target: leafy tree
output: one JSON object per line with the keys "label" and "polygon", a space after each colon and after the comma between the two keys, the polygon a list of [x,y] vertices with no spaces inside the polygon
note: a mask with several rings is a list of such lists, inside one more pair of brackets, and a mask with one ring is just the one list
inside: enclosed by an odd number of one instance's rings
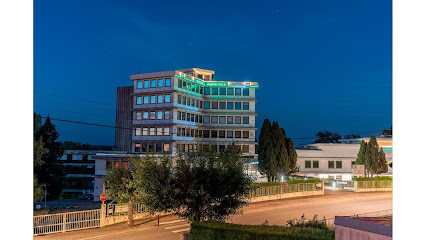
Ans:
{"label": "leafy tree", "polygon": [[281,129],[278,123],[279,122],[273,122],[271,131],[271,135],[273,146],[273,150],[275,154],[277,165],[276,171],[272,178],[272,181],[276,181],[278,174],[287,173],[289,172],[290,166],[289,158],[287,149],[286,148],[286,138],[284,130]]}
{"label": "leafy tree", "polygon": [[41,184],[40,184],[35,176],[33,176],[33,201],[35,202],[39,202],[43,200],[44,196],[44,191]]}
{"label": "leafy tree", "polygon": [[359,135],[355,134],[351,134],[349,135],[345,135],[344,138],[347,139],[356,139],[362,137]]}
{"label": "leafy tree", "polygon": [[68,141],[64,141],[62,144],[62,148],[65,150],[97,150],[97,148],[96,147],[92,147],[90,144],[86,143],[84,144],[76,142]]}
{"label": "leafy tree", "polygon": [[127,169],[121,166],[119,167],[115,167],[111,170],[107,170],[107,175],[103,178],[104,182],[106,182],[109,189],[109,196],[115,199],[120,204],[124,203],[128,203],[128,226],[134,226],[133,215],[133,203],[135,203],[137,199],[136,187],[135,184],[134,173],[135,169],[133,164],[129,164]]}
{"label": "leafy tree", "polygon": [[371,135],[370,140],[367,145],[368,154],[367,157],[367,163],[368,167],[367,170],[369,174],[369,177],[372,177],[375,172],[377,171],[378,167],[379,147],[379,146],[375,137]]}
{"label": "leafy tree", "polygon": [[277,173],[277,164],[273,144],[271,133],[271,127],[272,129],[271,123],[269,119],[265,119],[263,123],[259,137],[258,152],[258,162],[259,171],[263,174],[267,175],[268,181],[272,181],[272,179]]}
{"label": "leafy tree", "polygon": [[361,143],[359,152],[356,160],[356,164],[360,164],[365,166],[366,176],[371,177],[375,174],[387,173],[388,169],[388,165],[386,163],[386,157],[383,149],[379,146],[377,142],[376,137],[372,136],[367,144],[363,140]]}
{"label": "leafy tree", "polygon": [[380,147],[380,150],[378,158],[378,166],[376,172],[377,174],[386,173],[388,172],[388,167],[386,159],[386,156],[384,152],[382,147]]}
{"label": "leafy tree", "polygon": [[317,139],[316,139],[315,143],[338,143],[338,140],[342,138],[341,137],[337,132],[333,133],[326,130],[323,132],[321,132],[321,131],[316,134]]}
{"label": "leafy tree", "polygon": [[[43,140],[41,136],[37,139],[36,140],[35,134],[38,132],[42,125],[42,119],[40,114],[38,114],[34,113],[34,124],[33,135],[34,133],[33,140],[33,159],[34,157],[33,166],[36,167],[42,167],[45,163],[42,158],[49,152],[49,149],[45,148],[44,145]],[[44,196],[44,191],[42,185],[39,181],[34,172],[33,179],[33,201],[36,202],[43,200]]]}
{"label": "leafy tree", "polygon": [[381,135],[384,137],[392,137],[392,127],[388,128],[390,129],[385,129],[383,130]]}
{"label": "leafy tree", "polygon": [[367,167],[366,165],[367,161],[367,154],[368,150],[367,149],[367,145],[365,141],[363,140],[362,140],[360,145],[360,149],[357,156],[356,163],[358,165],[364,165],[365,167],[364,172],[364,176],[366,175]]}

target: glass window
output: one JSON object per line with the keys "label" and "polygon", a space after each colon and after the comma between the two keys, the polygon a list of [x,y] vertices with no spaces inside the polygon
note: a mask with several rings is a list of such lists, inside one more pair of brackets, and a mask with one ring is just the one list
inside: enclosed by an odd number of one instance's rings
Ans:
{"label": "glass window", "polygon": [[177,120],[181,120],[181,112],[179,111],[177,111]]}
{"label": "glass window", "polygon": [[234,108],[234,103],[232,102],[227,102],[227,109],[229,110],[233,110]]}
{"label": "glass window", "polygon": [[149,96],[144,96],[143,99],[143,103],[145,104],[149,104]]}
{"label": "glass window", "polygon": [[[210,95],[210,88],[208,87],[204,87],[204,95]],[[217,95],[217,94],[216,93],[216,95]]]}
{"label": "glass window", "polygon": [[191,98],[191,106],[194,107],[195,105],[195,100]]}
{"label": "glass window", "polygon": [[248,88],[244,88],[243,91],[243,95],[245,96],[249,96],[249,89]]}
{"label": "glass window", "polygon": [[144,87],[145,89],[149,88],[149,82],[150,84],[149,80],[145,80],[144,83]]}
{"label": "glass window", "polygon": [[243,102],[243,110],[249,110],[249,102]]}
{"label": "glass window", "polygon": [[319,168],[319,161],[313,161],[313,168]]}
{"label": "glass window", "polygon": [[[140,143],[136,143],[135,146],[135,152],[140,152],[141,150],[141,144]],[[110,163],[110,161],[107,161],[107,163]],[[108,167],[107,168],[108,170]]]}
{"label": "glass window", "polygon": [[155,136],[155,130],[157,130],[153,127],[150,127],[149,130],[149,135],[151,136]]}
{"label": "glass window", "polygon": [[233,138],[233,131],[227,131],[227,138]]}
{"label": "glass window", "polygon": [[164,144],[163,147],[163,151],[166,152],[166,153],[170,151],[169,146],[171,144]]}
{"label": "glass window", "polygon": [[146,143],[144,143],[140,146],[142,146],[142,152],[145,153],[148,151],[148,148]]}
{"label": "glass window", "polygon": [[219,138],[225,138],[225,131],[224,130],[220,130],[219,133]]}
{"label": "glass window", "polygon": [[203,87],[200,86],[200,94],[203,94]]}
{"label": "glass window", "polygon": [[212,109],[218,109],[218,102],[217,101],[213,101],[212,104]]}
{"label": "glass window", "polygon": [[170,94],[166,94],[165,97],[165,101],[166,103],[170,103],[171,101],[171,99]]}
{"label": "glass window", "polygon": [[239,95],[240,97],[241,93],[241,88],[235,88],[235,95]]}
{"label": "glass window", "polygon": [[156,96],[155,95],[150,97],[150,102],[151,104],[155,104],[156,102]]}
{"label": "glass window", "polygon": [[178,79],[178,88],[182,88],[182,80],[180,79]]}
{"label": "glass window", "polygon": [[241,110],[241,102],[235,102],[235,110]]}
{"label": "glass window", "polygon": [[194,114],[191,114],[191,122],[194,122],[195,120]]}
{"label": "glass window", "polygon": [[211,131],[207,130],[203,130],[203,138],[209,138],[210,137],[210,133],[209,132]]}
{"label": "glass window", "polygon": [[233,124],[233,116],[227,116],[227,124]]}
{"label": "glass window", "polygon": [[217,133],[218,135],[217,130],[212,130],[211,133],[211,138],[217,138]]}
{"label": "glass window", "polygon": [[220,95],[226,95],[226,88],[220,88]]}
{"label": "glass window", "polygon": [[162,111],[158,111],[157,114],[157,119],[159,120],[163,119],[163,112]]}
{"label": "glass window", "polygon": [[148,136],[148,128],[143,128],[142,135],[144,136]]}
{"label": "glass window", "polygon": [[177,128],[177,136],[181,136],[181,128]]}
{"label": "glass window", "polygon": [[225,150],[225,145],[219,145],[219,152],[224,152]]}
{"label": "glass window", "polygon": [[137,102],[135,103],[139,104],[142,104],[142,97],[138,96],[137,98]]}
{"label": "glass window", "polygon": [[328,161],[328,168],[334,168],[334,161]]}
{"label": "glass window", "polygon": [[141,129],[142,128],[139,127],[135,128],[135,136],[141,136]]}
{"label": "glass window", "polygon": [[241,124],[241,116],[236,116],[235,119],[235,124]]}
{"label": "glass window", "polygon": [[206,101],[204,103],[204,109],[210,109],[210,102]]}
{"label": "glass window", "polygon": [[162,136],[163,134],[163,128],[159,127],[157,127],[157,136]]}
{"label": "glass window", "polygon": [[311,168],[311,161],[306,160],[305,163],[305,168]]}
{"label": "glass window", "polygon": [[198,115],[195,115],[195,121],[197,124],[199,120],[198,119]]}
{"label": "glass window", "polygon": [[156,80],[154,79],[152,80],[151,81],[151,86],[150,87],[152,88],[156,88]]}
{"label": "glass window", "polygon": [[170,119],[170,111],[164,111],[164,119]]}
{"label": "glass window", "polygon": [[234,95],[234,88],[227,88],[227,95]]}
{"label": "glass window", "polygon": [[136,120],[142,120],[142,112],[136,112]]}
{"label": "glass window", "polygon": [[171,85],[171,78],[166,78],[165,81],[165,85],[166,87],[170,87]]}
{"label": "glass window", "polygon": [[219,105],[219,109],[226,109],[226,102],[220,102]]}
{"label": "glass window", "polygon": [[143,119],[149,119],[149,112],[143,112]]}
{"label": "glass window", "polygon": [[170,128],[169,127],[165,127],[163,130],[163,135],[165,136],[169,136],[170,134]]}
{"label": "glass window", "polygon": [[153,111],[151,112],[150,113],[150,120],[155,120],[156,118],[156,113],[157,112]]}
{"label": "glass window", "polygon": [[243,117],[243,124],[249,124],[249,117]]}
{"label": "glass window", "polygon": [[210,123],[210,116],[204,116],[204,123],[207,123],[205,124]]}
{"label": "glass window", "polygon": [[241,138],[242,134],[241,136],[241,131],[235,131],[235,138]]}
{"label": "glass window", "polygon": [[188,82],[184,81],[183,82],[182,88],[185,89],[186,89],[187,83]]}
{"label": "glass window", "polygon": [[186,113],[184,112],[182,112],[182,120],[185,121],[186,119]]}
{"label": "glass window", "polygon": [[157,103],[158,102],[159,103],[163,103],[163,95],[158,95]]}
{"label": "glass window", "polygon": [[190,115],[192,114],[187,113],[186,116],[187,114],[187,119],[185,120],[190,121],[191,116]]}
{"label": "glass window", "polygon": [[212,95],[218,95],[218,88],[212,88]]}
{"label": "glass window", "polygon": [[163,79],[158,79],[158,87],[163,87]]}
{"label": "glass window", "polygon": [[356,161],[351,161],[351,169],[353,169],[353,167],[356,163]]}
{"label": "glass window", "polygon": [[217,124],[218,122],[218,116],[211,116],[211,123],[213,124]]}
{"label": "glass window", "polygon": [[220,116],[219,119],[219,123],[221,124],[225,124],[226,122],[225,123],[225,119],[226,121],[225,116]]}
{"label": "glass window", "polygon": [[197,78],[202,79],[203,79],[203,75],[202,74],[198,74],[197,77]]}
{"label": "glass window", "polygon": [[342,161],[336,161],[336,168],[341,169],[342,167]]}
{"label": "glass window", "polygon": [[137,88],[140,89],[142,88],[142,81],[137,81]]}
{"label": "glass window", "polygon": [[242,150],[243,153],[249,153],[249,145],[243,145]]}
{"label": "glass window", "polygon": [[183,96],[182,99],[182,104],[185,105],[186,105],[186,96]]}
{"label": "glass window", "polygon": [[157,153],[161,153],[163,148],[162,143],[156,143],[155,146],[155,152]]}
{"label": "glass window", "polygon": [[182,98],[180,94],[179,96],[178,94],[177,99],[178,104],[181,104],[182,102]]}
{"label": "glass window", "polygon": [[243,138],[249,138],[249,131],[243,131]]}

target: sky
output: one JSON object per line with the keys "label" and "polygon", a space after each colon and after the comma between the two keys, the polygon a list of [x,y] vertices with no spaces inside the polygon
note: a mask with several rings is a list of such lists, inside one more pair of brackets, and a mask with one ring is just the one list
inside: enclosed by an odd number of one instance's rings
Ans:
{"label": "sky", "polygon": [[[34,111],[42,115],[62,119],[115,126],[115,108],[117,86],[130,86],[129,74],[182,69],[194,67],[215,70],[215,81],[251,81],[258,82],[256,111],[258,115],[256,119],[257,137],[265,118],[278,122],[290,138],[314,137],[319,130],[336,131],[342,135],[379,130],[392,126],[392,1],[343,1],[339,0],[261,1],[94,1],[61,1],[45,0],[34,2]],[[53,121],[60,135],[59,141],[73,141],[98,145],[115,145],[115,129]],[[295,144],[311,143],[315,139],[295,139]]]}

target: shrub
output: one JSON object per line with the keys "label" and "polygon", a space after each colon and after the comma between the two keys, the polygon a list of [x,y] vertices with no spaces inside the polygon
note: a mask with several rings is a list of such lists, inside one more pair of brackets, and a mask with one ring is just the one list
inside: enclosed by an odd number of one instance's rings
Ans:
{"label": "shrub", "polygon": [[295,218],[295,219],[287,221],[287,226],[291,227],[306,228],[322,229],[326,230],[328,229],[325,221],[319,221],[318,219],[318,215],[314,215],[313,219],[311,220],[305,221],[306,219],[304,215],[305,214],[303,214],[300,219]]}
{"label": "shrub", "polygon": [[219,221],[208,221],[204,222],[194,222],[191,224],[190,237],[191,240],[223,240],[227,239],[240,240],[314,240],[330,240],[334,239],[334,231],[328,230],[309,228],[302,228],[278,226],[258,225],[243,225],[227,223]]}
{"label": "shrub", "polygon": [[372,178],[362,177],[354,178],[351,180],[356,181],[375,181],[388,180],[392,180],[392,177],[384,176],[380,177],[376,177]]}

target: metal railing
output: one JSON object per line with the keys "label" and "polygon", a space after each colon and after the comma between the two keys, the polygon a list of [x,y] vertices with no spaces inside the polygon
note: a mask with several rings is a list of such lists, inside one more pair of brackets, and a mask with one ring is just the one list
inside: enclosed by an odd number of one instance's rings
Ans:
{"label": "metal railing", "polygon": [[[383,217],[392,215],[393,211],[393,209],[386,209],[388,210],[384,210],[372,212],[358,214],[354,214],[350,216],[357,217]],[[328,228],[333,229],[335,228],[335,218],[328,218],[330,219],[325,219],[321,221],[325,222]]]}
{"label": "metal railing", "polygon": [[391,188],[393,187],[392,182],[392,180],[377,180],[375,181],[357,181],[357,188],[365,189],[370,188]]}
{"label": "metal railing", "polygon": [[249,196],[252,197],[257,197],[273,195],[289,193],[297,192],[316,191],[322,190],[322,187],[321,187],[317,185],[322,183],[299,183],[297,184],[281,185],[277,186],[261,187],[257,187],[250,191]]}
{"label": "metal railing", "polygon": [[33,217],[33,234],[34,236],[47,234],[61,232],[91,228],[100,227],[100,218],[101,212],[98,208],[98,210],[93,210],[73,212],[69,212],[57,214],[43,215]]}

